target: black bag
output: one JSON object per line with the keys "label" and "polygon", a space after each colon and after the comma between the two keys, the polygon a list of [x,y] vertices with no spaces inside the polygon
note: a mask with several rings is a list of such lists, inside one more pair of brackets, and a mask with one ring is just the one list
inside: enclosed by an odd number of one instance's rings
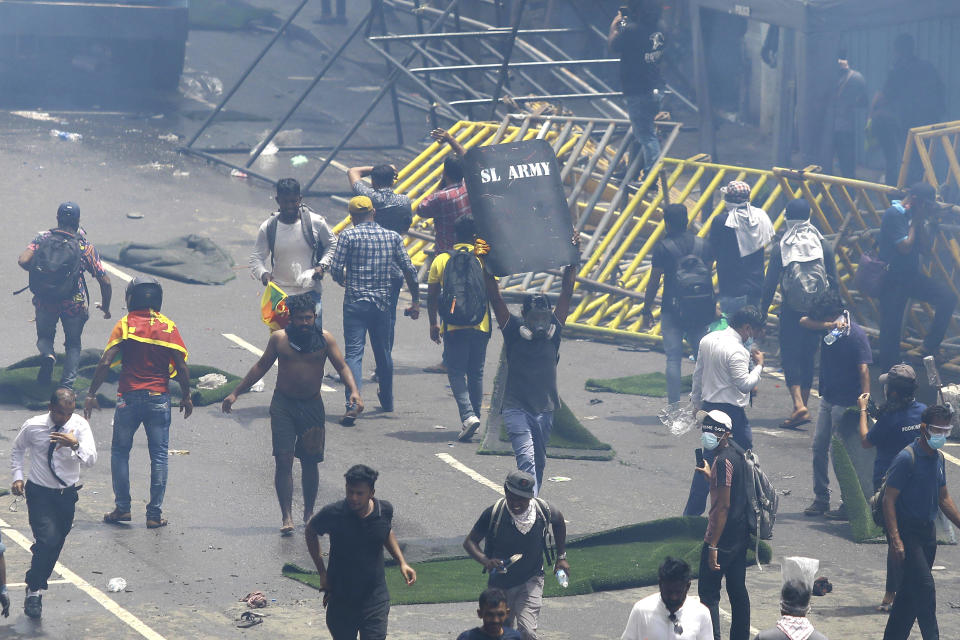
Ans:
{"label": "black bag", "polygon": [[818,297],[829,288],[829,283],[823,260],[817,259],[804,262],[791,262],[784,268],[781,280],[781,289],[786,305],[796,311],[804,314],[809,313]]}
{"label": "black bag", "polygon": [[82,269],[82,253],[79,237],[69,232],[54,228],[48,235],[41,240],[29,264],[29,289],[39,299],[52,302],[67,300],[77,293],[78,283]]}
{"label": "black bag", "polygon": [[446,323],[461,326],[473,326],[483,321],[487,311],[487,302],[486,285],[483,270],[479,260],[470,249],[461,248],[448,253],[449,257],[443,272],[439,302],[439,314]]}
{"label": "black bag", "polygon": [[412,222],[413,216],[412,210],[409,204],[399,204],[375,210],[374,221],[383,228],[394,231],[403,236],[407,233]]}
{"label": "black bag", "polygon": [[674,239],[668,238],[663,240],[665,248],[674,258],[676,269],[674,300],[680,319],[681,326],[686,329],[692,329],[708,325],[716,317],[716,301],[711,272],[701,257],[705,254],[705,242],[703,238],[695,237],[692,253],[684,253]]}

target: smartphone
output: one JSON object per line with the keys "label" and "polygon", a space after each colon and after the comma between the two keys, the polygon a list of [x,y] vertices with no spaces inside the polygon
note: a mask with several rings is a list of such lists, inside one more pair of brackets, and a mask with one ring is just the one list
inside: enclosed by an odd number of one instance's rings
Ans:
{"label": "smartphone", "polygon": [[629,9],[627,5],[622,5],[619,9],[619,13],[623,18],[627,18],[629,15]]}
{"label": "smartphone", "polygon": [[703,452],[702,448],[696,448],[695,451],[696,464],[697,468],[701,468],[705,466],[705,461],[703,456]]}

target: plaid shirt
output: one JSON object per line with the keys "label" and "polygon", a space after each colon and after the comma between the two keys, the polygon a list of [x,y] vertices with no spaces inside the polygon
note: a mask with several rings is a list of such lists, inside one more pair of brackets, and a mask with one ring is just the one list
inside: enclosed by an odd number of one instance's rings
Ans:
{"label": "plaid shirt", "polygon": [[455,242],[454,224],[462,215],[471,215],[471,207],[465,183],[461,181],[458,185],[438,190],[422,200],[417,209],[417,215],[422,218],[430,218],[434,219],[435,241],[435,248],[437,252],[445,252],[453,249]]}
{"label": "plaid shirt", "polygon": [[382,310],[388,310],[390,298],[391,280],[398,271],[416,276],[416,271],[404,247],[400,234],[383,228],[372,221],[365,221],[345,230],[339,235],[331,266],[331,274],[334,280],[345,287],[344,305],[367,300]]}

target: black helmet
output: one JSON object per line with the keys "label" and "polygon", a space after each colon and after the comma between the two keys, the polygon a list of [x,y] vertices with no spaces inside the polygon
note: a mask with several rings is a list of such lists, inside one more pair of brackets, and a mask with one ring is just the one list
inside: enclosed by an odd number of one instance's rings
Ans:
{"label": "black helmet", "polygon": [[162,303],[163,293],[162,288],[158,280],[150,276],[138,276],[128,283],[126,290],[126,299],[128,311],[134,311],[151,309],[155,311],[160,311]]}

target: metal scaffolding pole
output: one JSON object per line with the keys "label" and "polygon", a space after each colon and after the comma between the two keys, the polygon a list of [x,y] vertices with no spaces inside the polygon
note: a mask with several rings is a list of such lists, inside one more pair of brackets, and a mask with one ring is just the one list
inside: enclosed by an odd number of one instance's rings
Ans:
{"label": "metal scaffolding pole", "polygon": [[491,108],[490,113],[490,120],[495,118],[498,104],[503,87],[507,79],[508,71],[517,36],[526,5],[527,0],[520,0],[511,33],[500,69],[496,87],[490,99]]}

